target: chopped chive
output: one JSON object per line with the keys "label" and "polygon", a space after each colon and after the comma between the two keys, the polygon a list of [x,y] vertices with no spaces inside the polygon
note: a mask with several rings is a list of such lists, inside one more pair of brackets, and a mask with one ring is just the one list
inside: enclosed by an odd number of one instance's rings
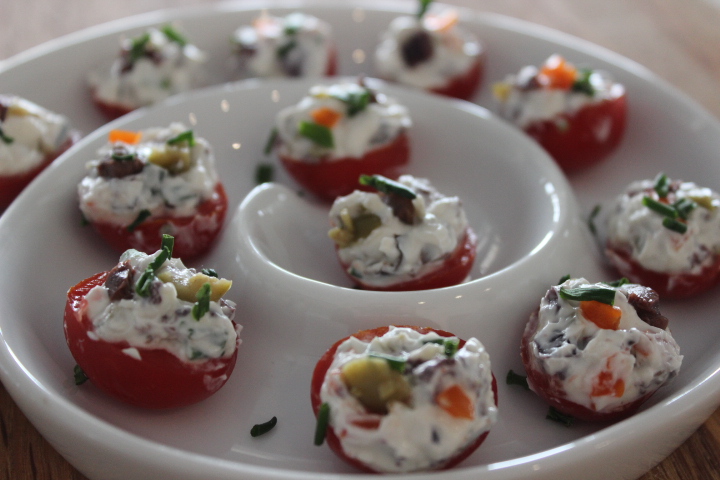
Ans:
{"label": "chopped chive", "polygon": [[255,172],[255,181],[257,186],[264,183],[271,182],[273,178],[274,169],[272,164],[266,163],[261,163],[257,165]]}
{"label": "chopped chive", "polygon": [[113,153],[111,157],[113,161],[129,161],[134,159],[135,155],[131,153],[126,154],[114,153]]}
{"label": "chopped chive", "polygon": [[170,25],[166,25],[162,27],[162,31],[167,38],[183,47],[187,45],[187,41],[184,36],[179,33]]}
{"label": "chopped chive", "polygon": [[142,35],[133,39],[130,50],[129,49],[130,63],[132,64],[138,60],[146,54],[146,49],[147,45],[150,40],[150,34],[146,32]]}
{"label": "chopped chive", "polygon": [[314,445],[319,446],[323,444],[325,439],[327,429],[329,425],[330,408],[328,403],[323,403],[320,407],[318,413],[315,433],[314,440]]}
{"label": "chopped chive", "polygon": [[150,288],[155,277],[155,271],[161,268],[165,261],[171,258],[174,245],[174,236],[163,234],[160,251],[156,257],[148,266],[139,279],[136,285],[136,293],[144,298],[150,295]]}
{"label": "chopped chive", "polygon": [[[167,258],[171,258],[174,247],[174,237],[171,235],[163,234],[161,241],[161,250],[167,250]],[[159,265],[160,267],[164,261],[165,260]]]}
{"label": "chopped chive", "polygon": [[365,89],[361,92],[350,92],[343,95],[334,95],[333,97],[345,103],[347,107],[347,113],[349,117],[352,117],[364,110],[370,103],[371,95],[367,89]]}
{"label": "chopped chive", "polygon": [[188,147],[193,147],[195,144],[195,142],[193,130],[187,130],[170,139],[165,142],[169,145],[176,145],[181,143],[186,142]]}
{"label": "chopped chive", "polygon": [[273,416],[268,422],[263,423],[254,425],[251,429],[250,433],[252,437],[257,437],[266,433],[273,429],[277,423],[277,417]]}
{"label": "chopped chive", "polygon": [[217,273],[216,270],[206,268],[201,270],[201,273],[210,277],[220,278],[219,277]]}
{"label": "chopped chive", "polygon": [[569,415],[559,412],[555,408],[550,406],[548,412],[545,418],[562,424],[566,427],[570,427],[574,424],[575,418]]}
{"label": "chopped chive", "polygon": [[316,123],[305,121],[299,123],[299,134],[309,139],[318,145],[328,148],[334,148],[334,141],[331,129],[325,126]]}
{"label": "chopped chive", "polygon": [[148,218],[151,216],[151,212],[146,209],[142,209],[139,213],[135,220],[129,225],[126,228],[128,232],[132,232],[141,224]]}
{"label": "chopped chive", "polygon": [[687,219],[692,211],[698,206],[693,200],[684,197],[679,199],[673,203],[673,206],[679,215],[683,219]]}
{"label": "chopped chive", "polygon": [[614,305],[615,289],[609,287],[597,286],[588,287],[590,286],[568,289],[564,288],[560,288],[559,293],[560,297],[566,300],[583,301],[596,301],[610,305]]}
{"label": "chopped chive", "polygon": [[590,81],[590,78],[593,72],[591,69],[585,69],[580,69],[579,73],[579,77],[573,84],[571,88],[573,92],[583,93],[591,97],[595,95],[595,89]]}
{"label": "chopped chive", "polygon": [[529,391],[529,386],[527,381],[527,377],[516,373],[511,369],[508,373],[506,377],[506,385],[515,385],[520,386]]}
{"label": "chopped chive", "polygon": [[274,127],[271,131],[269,136],[267,140],[263,151],[265,155],[269,155],[271,152],[276,142],[278,134],[278,129]]}
{"label": "chopped chive", "polygon": [[665,174],[660,172],[655,179],[654,189],[661,199],[667,196],[669,192],[670,182],[669,178]]}
{"label": "chopped chive", "polygon": [[211,287],[210,283],[204,283],[196,294],[196,299],[198,300],[193,306],[192,311],[192,315],[195,320],[198,321],[210,310],[210,301]]}
{"label": "chopped chive", "polygon": [[591,232],[593,235],[597,235],[597,230],[595,224],[595,220],[597,216],[601,210],[601,205],[599,204],[593,208],[588,218],[588,227]]}
{"label": "chopped chive", "polygon": [[292,40],[287,43],[277,48],[276,53],[276,54],[279,59],[283,59],[287,56],[290,51],[294,49],[297,45],[297,42],[294,40]]}
{"label": "chopped chive", "polygon": [[450,358],[454,356],[458,349],[459,345],[459,340],[456,338],[451,338],[444,341],[444,352],[445,356]]}
{"label": "chopped chive", "polygon": [[73,371],[74,373],[74,379],[75,385],[81,385],[84,383],[89,379],[85,373],[80,366],[76,364]]}
{"label": "chopped chive", "polygon": [[629,279],[625,277],[623,277],[619,279],[614,281],[608,282],[603,282],[606,284],[612,287],[617,288],[626,284],[631,283]]}
{"label": "chopped chive", "polygon": [[564,283],[571,278],[571,275],[569,274],[567,274],[560,278],[557,284],[558,285],[560,285]]}
{"label": "chopped chive", "polygon": [[148,297],[150,294],[150,287],[154,278],[154,272],[150,269],[146,269],[140,277],[136,285],[136,293],[142,297]]}
{"label": "chopped chive", "polygon": [[445,339],[443,338],[437,338],[439,339],[425,340],[424,339],[423,344],[427,344],[431,343],[433,344],[444,345]]}
{"label": "chopped chive", "polygon": [[7,144],[11,144],[14,142],[14,138],[6,135],[2,129],[1,127],[0,129],[0,138],[3,142]]}
{"label": "chopped chive", "polygon": [[678,212],[671,206],[657,201],[647,196],[644,196],[642,201],[643,205],[647,207],[655,212],[665,216],[669,218],[678,218]]}
{"label": "chopped chive", "polygon": [[366,186],[370,186],[383,193],[390,194],[395,194],[401,197],[411,199],[415,199],[417,196],[414,191],[402,184],[380,175],[361,175],[359,179],[359,184]]}
{"label": "chopped chive", "polygon": [[419,9],[417,14],[417,18],[422,18],[425,14],[432,0],[420,0],[419,3]]}
{"label": "chopped chive", "polygon": [[377,352],[370,352],[369,355],[371,357],[382,359],[386,361],[392,370],[394,370],[400,373],[404,373],[406,362],[402,357],[397,357]]}
{"label": "chopped chive", "polygon": [[662,223],[664,227],[670,230],[681,234],[685,234],[687,230],[687,226],[686,224],[672,218],[664,218]]}

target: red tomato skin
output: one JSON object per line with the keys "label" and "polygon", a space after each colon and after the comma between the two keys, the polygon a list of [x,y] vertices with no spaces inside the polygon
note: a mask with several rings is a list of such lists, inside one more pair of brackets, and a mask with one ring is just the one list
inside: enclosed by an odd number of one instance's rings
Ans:
{"label": "red tomato skin", "polygon": [[325,75],[328,76],[334,76],[337,74],[338,64],[338,57],[337,50],[335,46],[330,46],[328,54],[328,58]]}
{"label": "red tomato skin", "polygon": [[0,209],[8,206],[37,175],[38,175],[58,157],[79,140],[80,136],[79,132],[73,131],[64,143],[53,153],[45,157],[41,164],[25,172],[9,175],[0,175]]}
{"label": "red tomato skin", "polygon": [[64,326],[66,341],[75,360],[95,386],[111,396],[131,405],[151,409],[165,409],[182,407],[196,403],[209,397],[225,384],[232,373],[237,359],[237,342],[234,354],[228,358],[212,359],[201,362],[185,362],[165,350],[137,348],[143,360],[138,360],[121,351],[130,346],[126,341],[116,343],[91,339],[87,333],[93,330],[92,322],[81,311],[85,296],[94,286],[103,285],[109,272],[101,272],[80,282],[68,291],[64,319]]}
{"label": "red tomato skin", "polygon": [[[336,350],[349,336],[336,342],[324,353],[315,366],[311,382],[311,405],[316,418],[322,402],[319,394],[327,372],[333,361]],[[371,468],[362,462],[345,454],[339,439],[332,428],[328,426],[326,433],[326,441],[331,450],[347,463],[363,471],[371,473],[382,473]],[[459,453],[448,459],[435,469],[442,470],[451,468],[463,461],[469,456],[483,443],[489,432],[485,432]],[[372,329],[359,331],[351,336],[366,342],[376,337],[381,337],[389,331],[388,325]],[[454,337],[455,335],[446,331],[432,328],[406,325],[401,325],[396,327],[410,328],[422,334],[434,332],[443,337]],[[495,404],[498,405],[497,381],[493,373],[492,378],[492,388],[494,395]],[[460,338],[458,348],[462,348],[466,342]]]}
{"label": "red tomato skin", "polygon": [[471,100],[481,85],[484,77],[484,64],[485,62],[484,55],[480,55],[478,58],[465,73],[456,76],[449,79],[446,85],[430,89],[431,92],[437,94],[465,100]]}
{"label": "red tomato skin", "polygon": [[634,260],[627,249],[612,244],[607,242],[605,252],[607,257],[620,274],[633,282],[652,288],[663,298],[676,299],[683,299],[698,295],[710,289],[720,281],[720,255],[716,255],[712,263],[701,270],[699,274],[679,273],[671,274],[647,269]]}
{"label": "red tomato skin", "polygon": [[581,420],[597,422],[614,421],[629,417],[655,392],[644,395],[629,403],[620,406],[614,410],[599,412],[566,399],[566,394],[561,384],[555,377],[535,368],[532,362],[532,339],[537,329],[538,321],[538,312],[534,312],[526,326],[521,343],[521,358],[527,374],[527,380],[533,391],[550,405],[560,412]]}
{"label": "red tomato skin", "polygon": [[362,280],[350,274],[348,270],[349,265],[340,262],[346,275],[358,286],[364,290],[379,291],[415,291],[442,288],[460,284],[469,274],[477,254],[477,236],[472,229],[468,227],[463,238],[454,252],[438,268],[423,275],[410,280],[387,286],[376,286],[362,282]]}
{"label": "red tomato skin", "polygon": [[362,158],[345,157],[333,160],[321,159],[316,163],[310,163],[283,155],[279,155],[281,162],[296,182],[320,199],[331,203],[336,197],[346,195],[357,189],[360,175],[365,174],[371,175],[378,174],[393,178],[397,176],[398,168],[408,163],[410,156],[410,149],[408,136],[403,131],[394,141],[387,145],[368,152]]}
{"label": "red tomato skin", "polygon": [[95,106],[109,121],[120,117],[140,107],[134,107],[119,103],[110,102],[102,99],[96,94],[96,90],[92,88],[91,92],[92,100]]}
{"label": "red tomato skin", "polygon": [[[534,122],[525,128],[525,132],[540,144],[566,173],[584,169],[589,167],[604,159],[618,147],[624,135],[627,119],[627,100],[624,91],[620,96],[597,103],[585,106],[573,114],[563,114],[553,119]],[[599,138],[595,131],[609,129],[609,132],[605,138]],[[561,128],[558,122],[567,124]]]}
{"label": "red tomato skin", "polygon": [[223,225],[228,205],[228,200],[223,186],[219,181],[216,186],[214,195],[200,204],[195,215],[180,217],[165,216],[149,218],[136,227],[132,232],[128,231],[127,226],[97,221],[90,222],[93,227],[114,250],[121,252],[131,248],[150,254],[161,248],[162,234],[167,233],[175,237],[173,252],[175,257],[185,259],[195,257],[207,251],[216,239]]}

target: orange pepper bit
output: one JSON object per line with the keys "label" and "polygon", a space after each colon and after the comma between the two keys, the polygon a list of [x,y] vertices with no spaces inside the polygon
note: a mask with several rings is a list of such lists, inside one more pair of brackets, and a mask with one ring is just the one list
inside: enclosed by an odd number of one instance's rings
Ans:
{"label": "orange pepper bit", "polygon": [[572,87],[577,77],[577,69],[560,55],[552,55],[541,68],[538,77],[539,82],[548,88],[568,90]]}
{"label": "orange pepper bit", "polygon": [[121,142],[131,145],[139,143],[142,137],[142,132],[137,132],[121,130],[110,130],[108,137],[110,143]]}
{"label": "orange pepper bit", "polygon": [[453,9],[447,9],[438,14],[426,14],[423,19],[424,26],[427,30],[441,32],[446,32],[450,30],[458,23],[459,17],[458,12]]}
{"label": "orange pepper bit", "polygon": [[326,127],[331,128],[342,118],[342,113],[336,111],[336,110],[326,107],[322,107],[311,111],[310,114],[313,119],[317,124],[322,125]]}
{"label": "orange pepper bit", "polygon": [[465,392],[463,388],[458,385],[454,385],[437,394],[436,401],[438,405],[452,416],[458,418],[473,419],[475,415],[474,408],[474,402]]}
{"label": "orange pepper bit", "polygon": [[612,374],[610,371],[602,371],[598,376],[595,383],[593,385],[591,396],[595,397],[602,396],[613,396],[619,398],[624,394],[625,386],[624,380],[620,379],[614,382]]}
{"label": "orange pepper bit", "polygon": [[622,313],[620,308],[600,302],[592,300],[588,301],[580,301],[580,308],[583,316],[588,320],[594,323],[600,328],[614,330],[618,330]]}
{"label": "orange pepper bit", "polygon": [[352,424],[361,428],[371,430],[376,430],[380,427],[381,419],[380,417],[371,418],[357,419],[351,421]]}

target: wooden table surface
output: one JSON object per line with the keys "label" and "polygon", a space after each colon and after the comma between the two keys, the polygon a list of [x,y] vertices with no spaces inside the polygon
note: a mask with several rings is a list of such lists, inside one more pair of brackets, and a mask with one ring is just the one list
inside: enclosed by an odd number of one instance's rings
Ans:
{"label": "wooden table surface", "polygon": [[[693,98],[720,119],[720,8],[704,0],[451,0],[448,3],[504,14],[552,27],[608,48],[642,64]],[[5,59],[21,51],[71,32],[114,19],[163,8],[199,4],[211,4],[211,0],[121,0],[0,0],[0,59]],[[0,480],[82,480],[86,478],[71,466],[41,437],[16,406],[4,388],[0,384]],[[720,409],[706,423],[669,457],[641,478],[645,480],[699,480],[720,479]]]}

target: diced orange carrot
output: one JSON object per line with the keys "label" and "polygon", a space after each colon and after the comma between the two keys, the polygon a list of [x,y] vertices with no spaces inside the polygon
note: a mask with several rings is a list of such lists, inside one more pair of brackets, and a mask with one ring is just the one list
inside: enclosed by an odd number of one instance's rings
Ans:
{"label": "diced orange carrot", "polygon": [[613,396],[619,398],[624,394],[625,386],[624,382],[621,378],[614,382],[612,380],[612,373],[608,371],[602,371],[598,376],[592,388],[591,396],[597,397],[598,396]]}
{"label": "diced orange carrot", "polygon": [[592,300],[588,301],[580,301],[580,308],[583,316],[588,320],[596,324],[599,328],[617,330],[619,327],[622,312],[620,308],[600,302]]}
{"label": "diced orange carrot", "polygon": [[541,83],[549,88],[568,90],[572,87],[577,77],[577,69],[560,55],[552,55],[541,68],[538,76]]}
{"label": "diced orange carrot", "polygon": [[313,119],[317,124],[322,125],[326,127],[331,128],[339,121],[342,116],[342,114],[333,109],[326,107],[322,107],[311,111],[310,114]]}
{"label": "diced orange carrot", "polygon": [[437,404],[455,418],[460,418],[473,419],[475,414],[474,409],[474,402],[459,385],[453,385],[437,395],[436,400]]}
{"label": "diced orange carrot", "polygon": [[142,132],[137,132],[121,130],[111,130],[109,133],[109,143],[121,142],[132,145],[139,143],[142,137]]}
{"label": "diced orange carrot", "polygon": [[458,23],[459,17],[457,11],[453,9],[443,10],[440,14],[428,14],[424,16],[423,20],[425,28],[431,31],[446,32],[453,28]]}

